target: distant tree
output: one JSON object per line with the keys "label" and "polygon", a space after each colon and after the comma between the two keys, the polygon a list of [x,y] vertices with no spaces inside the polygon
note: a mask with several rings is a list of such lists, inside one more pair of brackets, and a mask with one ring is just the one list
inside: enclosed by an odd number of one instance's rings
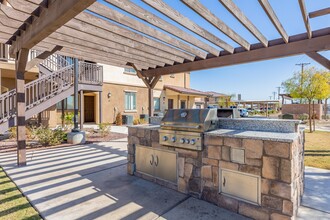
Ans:
{"label": "distant tree", "polygon": [[230,95],[228,96],[223,96],[219,97],[218,102],[219,107],[221,108],[221,107],[223,108],[224,107],[228,108],[233,105],[235,104],[232,100],[232,98],[236,95]]}
{"label": "distant tree", "polygon": [[312,127],[312,119],[314,115],[314,101],[313,104],[313,114],[311,113],[312,101],[315,99],[324,99],[330,96],[330,91],[330,85],[329,85],[326,72],[317,70],[313,67],[307,69],[302,73],[298,72],[294,73],[293,77],[283,82],[282,84],[286,91],[294,98],[305,99],[308,101],[309,109],[309,118],[310,132],[313,132]]}

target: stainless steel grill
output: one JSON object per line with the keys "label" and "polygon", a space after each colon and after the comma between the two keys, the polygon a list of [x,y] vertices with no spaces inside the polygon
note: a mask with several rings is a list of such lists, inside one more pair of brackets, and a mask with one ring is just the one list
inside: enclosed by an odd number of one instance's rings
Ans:
{"label": "stainless steel grill", "polygon": [[193,150],[202,150],[203,142],[203,133],[209,131],[217,129],[217,109],[174,109],[172,110],[168,110],[161,122],[161,128],[159,132],[160,138],[160,144],[175,147]]}

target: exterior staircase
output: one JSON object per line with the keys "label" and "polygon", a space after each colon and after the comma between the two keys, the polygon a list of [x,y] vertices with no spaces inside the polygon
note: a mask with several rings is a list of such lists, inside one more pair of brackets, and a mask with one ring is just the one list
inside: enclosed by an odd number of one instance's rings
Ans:
{"label": "exterior staircase", "polygon": [[[66,98],[74,94],[74,67],[72,59],[66,59],[62,56],[57,54],[53,54],[42,62],[39,66],[39,78],[26,84],[25,83],[26,120],[39,113],[45,110]],[[102,91],[103,73],[103,67],[100,65],[79,61],[79,79],[78,90]],[[16,125],[16,88],[6,93],[0,95],[0,135],[10,128]]]}

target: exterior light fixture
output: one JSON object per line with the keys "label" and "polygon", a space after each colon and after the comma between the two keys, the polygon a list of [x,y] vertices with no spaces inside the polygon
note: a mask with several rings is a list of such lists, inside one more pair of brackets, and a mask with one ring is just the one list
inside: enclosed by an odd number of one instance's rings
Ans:
{"label": "exterior light fixture", "polygon": [[110,98],[112,94],[111,93],[110,91],[107,95],[108,98]]}

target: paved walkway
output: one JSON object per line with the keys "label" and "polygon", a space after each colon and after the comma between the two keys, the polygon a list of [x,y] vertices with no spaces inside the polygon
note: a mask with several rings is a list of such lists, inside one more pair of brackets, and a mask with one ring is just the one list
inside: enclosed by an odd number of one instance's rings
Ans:
{"label": "paved walkway", "polygon": [[[40,150],[28,152],[28,167],[16,167],[16,153],[5,153],[0,155],[0,164],[11,178],[39,212],[43,218],[48,219],[127,219],[175,219],[186,220],[197,219],[201,220],[220,219],[247,219],[236,214],[203,201],[196,199],[147,181],[126,174],[126,153],[127,139],[122,139],[111,142]],[[299,219],[330,219],[329,208],[329,172],[323,172],[308,167],[306,174],[306,182],[308,186],[302,204],[309,207],[299,207]],[[0,218],[5,216],[1,216],[5,212],[0,212]]]}
{"label": "paved walkway", "polygon": [[16,153],[5,153],[0,155],[0,164],[11,178],[39,212],[44,219],[112,219],[172,219],[206,219],[247,219],[243,217],[200,200],[193,198],[142,179],[126,174],[126,150],[127,142],[125,138],[111,142],[42,150],[28,152],[28,167],[16,167]]}

